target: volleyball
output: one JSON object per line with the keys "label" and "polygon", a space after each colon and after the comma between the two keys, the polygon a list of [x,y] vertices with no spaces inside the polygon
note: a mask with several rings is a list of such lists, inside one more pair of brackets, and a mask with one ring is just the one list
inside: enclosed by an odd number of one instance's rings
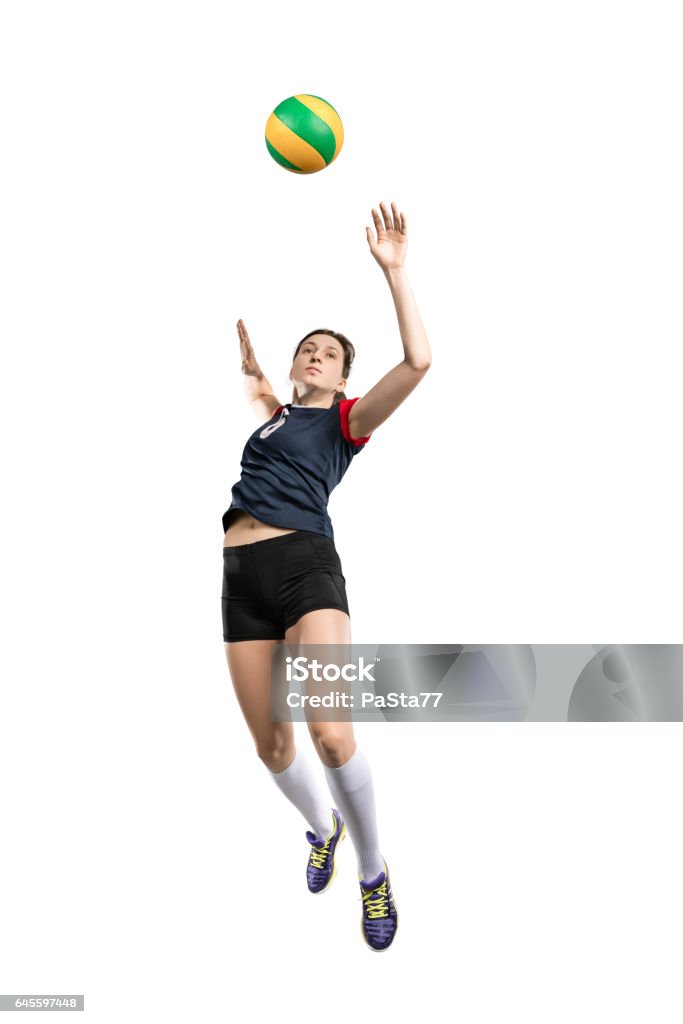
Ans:
{"label": "volleyball", "polygon": [[282,101],[268,117],[265,133],[266,145],[271,156],[283,168],[294,173],[311,174],[326,168],[336,159],[343,145],[343,126],[337,111],[325,99],[309,94],[297,94]]}

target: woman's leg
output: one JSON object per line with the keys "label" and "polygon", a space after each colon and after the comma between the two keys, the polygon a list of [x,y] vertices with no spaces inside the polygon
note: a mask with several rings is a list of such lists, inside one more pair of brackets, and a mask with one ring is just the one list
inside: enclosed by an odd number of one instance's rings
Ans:
{"label": "woman's leg", "polygon": [[[328,722],[315,720],[319,717],[312,713],[309,717],[308,728],[317,753],[323,764],[326,778],[336,806],[342,814],[356,851],[360,878],[367,880],[373,879],[384,871],[384,861],[379,849],[373,784],[370,767],[363,753],[356,745],[351,720]],[[332,644],[338,645],[338,653],[329,648],[325,656],[335,654],[344,660],[344,653],[351,641],[350,622],[346,613],[335,609],[322,609],[307,613],[286,631],[285,638],[290,647],[301,645]]]}
{"label": "woman's leg", "polygon": [[295,749],[292,722],[271,722],[271,660],[273,645],[279,642],[275,640],[252,640],[225,643],[227,662],[237,699],[254,741],[257,754],[264,763],[271,777],[281,791],[299,810],[317,837],[325,838],[334,824],[329,799],[318,780],[308,759]]}

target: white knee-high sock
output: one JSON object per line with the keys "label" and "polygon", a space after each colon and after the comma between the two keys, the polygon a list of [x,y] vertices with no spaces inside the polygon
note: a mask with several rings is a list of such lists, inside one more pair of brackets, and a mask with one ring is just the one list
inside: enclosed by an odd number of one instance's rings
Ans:
{"label": "white knee-high sock", "polygon": [[345,764],[337,768],[324,766],[326,778],[337,808],[341,813],[356,851],[358,863],[358,871],[362,879],[366,881],[372,880],[384,870],[384,861],[378,846],[378,842],[373,783],[369,764],[360,749],[356,747],[354,754]]}
{"label": "white knee-high sock", "polygon": [[287,768],[277,773],[269,771],[270,776],[281,791],[302,814],[318,838],[326,838],[335,827],[329,797],[319,783],[308,759],[297,749],[293,760]]}

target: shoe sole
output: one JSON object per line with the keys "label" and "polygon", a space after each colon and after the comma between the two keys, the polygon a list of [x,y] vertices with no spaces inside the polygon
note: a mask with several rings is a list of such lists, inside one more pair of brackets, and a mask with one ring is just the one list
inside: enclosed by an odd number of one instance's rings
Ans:
{"label": "shoe sole", "polygon": [[312,892],[313,895],[320,895],[327,891],[331,885],[337,872],[337,853],[339,845],[346,837],[346,825],[343,823],[339,839],[335,848],[333,867],[333,871],[328,882],[324,888],[316,892]]}

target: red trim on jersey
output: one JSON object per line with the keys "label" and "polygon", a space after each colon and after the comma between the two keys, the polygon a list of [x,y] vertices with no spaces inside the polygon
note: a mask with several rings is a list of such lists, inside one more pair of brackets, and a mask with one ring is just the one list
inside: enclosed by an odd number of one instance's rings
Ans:
{"label": "red trim on jersey", "polygon": [[360,446],[366,444],[372,435],[360,438],[356,438],[352,437],[349,427],[349,416],[352,406],[360,399],[357,397],[352,399],[344,399],[339,402],[340,421],[342,433],[345,439],[356,446]]}
{"label": "red trim on jersey", "polygon": [[280,404],[275,410],[271,416],[271,419],[281,411],[284,407]]}

